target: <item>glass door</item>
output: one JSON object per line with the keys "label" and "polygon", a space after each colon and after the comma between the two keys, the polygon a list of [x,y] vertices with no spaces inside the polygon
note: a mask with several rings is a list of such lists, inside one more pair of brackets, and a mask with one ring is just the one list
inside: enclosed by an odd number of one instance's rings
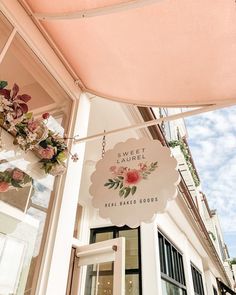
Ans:
{"label": "glass door", "polygon": [[67,295],[125,295],[125,238],[118,238],[116,239],[109,240],[75,248],[72,251],[71,268],[71,272],[68,285]]}

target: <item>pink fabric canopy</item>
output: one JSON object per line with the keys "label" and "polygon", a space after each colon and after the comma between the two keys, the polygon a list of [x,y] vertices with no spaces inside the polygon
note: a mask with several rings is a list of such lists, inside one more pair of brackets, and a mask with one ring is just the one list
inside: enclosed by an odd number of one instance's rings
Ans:
{"label": "pink fabric canopy", "polygon": [[196,106],[236,102],[236,5],[234,0],[132,0],[89,0],[85,1],[71,0],[59,0],[55,1],[41,0],[26,0],[35,15],[40,21],[44,28],[54,41],[60,51],[82,82],[84,89],[97,95],[118,101],[140,105],[161,106]]}

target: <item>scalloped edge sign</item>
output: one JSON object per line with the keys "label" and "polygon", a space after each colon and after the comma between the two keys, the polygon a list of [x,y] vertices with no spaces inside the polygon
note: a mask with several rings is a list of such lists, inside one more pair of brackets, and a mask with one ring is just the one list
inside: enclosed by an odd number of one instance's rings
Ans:
{"label": "scalloped edge sign", "polygon": [[95,171],[91,177],[90,193],[93,198],[92,203],[94,207],[99,209],[99,215],[103,218],[109,218],[114,225],[120,226],[127,225],[131,227],[135,227],[139,226],[141,222],[151,222],[156,214],[164,211],[168,202],[177,196],[177,186],[180,180],[179,172],[176,170],[177,164],[176,158],[172,157],[170,149],[161,145],[160,141],[156,140],[148,140],[144,139],[132,139],[116,144],[114,148],[106,152],[103,159],[97,162]]}

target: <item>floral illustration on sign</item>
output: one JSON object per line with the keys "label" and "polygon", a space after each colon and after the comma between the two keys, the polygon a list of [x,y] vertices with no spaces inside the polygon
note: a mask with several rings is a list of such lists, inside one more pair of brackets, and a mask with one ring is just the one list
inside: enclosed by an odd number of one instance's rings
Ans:
{"label": "floral illustration on sign", "polygon": [[132,169],[127,167],[119,166],[121,167],[116,166],[112,166],[110,167],[110,171],[114,177],[107,180],[109,181],[104,184],[105,188],[106,187],[109,189],[119,189],[119,196],[122,197],[127,198],[130,194],[130,192],[133,196],[136,192],[137,190],[137,184],[143,180],[149,179],[148,178],[148,176],[154,171],[155,171],[158,166],[158,162],[152,162],[149,166],[145,163],[139,163],[138,165],[138,169]]}
{"label": "floral illustration on sign", "polygon": [[27,103],[31,98],[31,96],[24,94],[19,95],[19,88],[17,84],[14,84],[12,89],[6,89],[8,83],[5,81],[0,81],[0,128],[2,127],[12,135],[14,136],[14,141],[12,142],[26,152],[31,150],[40,158],[40,162],[45,173],[49,173],[54,176],[63,174],[66,169],[65,163],[68,156],[68,149],[64,138],[50,130],[46,125],[47,121],[51,114],[45,112],[41,117],[36,119],[33,117],[33,113],[29,112]]}
{"label": "floral illustration on sign", "polygon": [[9,168],[2,172],[0,172],[0,192],[4,192],[8,191],[11,187],[17,188],[21,188],[28,184],[32,184],[32,179],[30,176],[19,169],[18,168],[14,168],[14,169]]}

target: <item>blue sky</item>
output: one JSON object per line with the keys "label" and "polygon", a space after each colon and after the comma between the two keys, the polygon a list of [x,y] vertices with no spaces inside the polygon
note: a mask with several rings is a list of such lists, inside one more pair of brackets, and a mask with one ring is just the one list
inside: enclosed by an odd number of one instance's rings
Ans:
{"label": "blue sky", "polygon": [[224,109],[192,117],[185,120],[188,133],[188,140],[191,150],[201,181],[202,190],[206,195],[211,209],[217,209],[224,235],[225,241],[227,243],[231,257],[236,257],[236,107],[233,107]]}

